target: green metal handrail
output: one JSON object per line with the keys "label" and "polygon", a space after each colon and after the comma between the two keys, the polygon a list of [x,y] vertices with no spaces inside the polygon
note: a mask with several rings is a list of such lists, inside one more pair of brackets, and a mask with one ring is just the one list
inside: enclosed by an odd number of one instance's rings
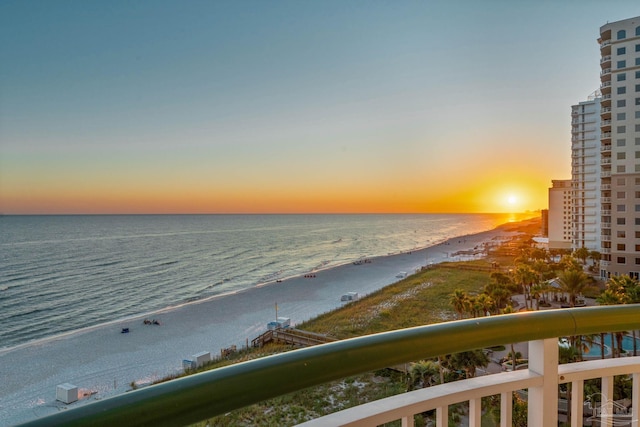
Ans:
{"label": "green metal handrail", "polygon": [[557,337],[582,335],[640,329],[640,305],[621,305],[526,312],[462,320],[423,326],[359,337],[283,353],[200,373],[140,389],[23,424],[23,426],[71,426],[80,425],[103,426],[148,425],[159,426],[178,426],[193,423],[271,398],[346,377],[412,361],[479,348]]}

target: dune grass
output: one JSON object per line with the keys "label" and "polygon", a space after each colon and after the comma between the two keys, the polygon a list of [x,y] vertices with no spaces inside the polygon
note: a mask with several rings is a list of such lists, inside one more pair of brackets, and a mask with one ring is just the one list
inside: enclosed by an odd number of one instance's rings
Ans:
{"label": "dune grass", "polygon": [[455,319],[455,314],[450,304],[450,296],[454,289],[461,289],[471,294],[481,292],[483,287],[489,280],[490,271],[467,270],[460,268],[464,266],[490,268],[490,264],[484,260],[455,263],[458,268],[447,268],[454,263],[446,263],[420,272],[333,311],[321,315],[315,318],[297,325],[297,328],[327,335],[335,338],[342,339],[416,326],[441,322]]}

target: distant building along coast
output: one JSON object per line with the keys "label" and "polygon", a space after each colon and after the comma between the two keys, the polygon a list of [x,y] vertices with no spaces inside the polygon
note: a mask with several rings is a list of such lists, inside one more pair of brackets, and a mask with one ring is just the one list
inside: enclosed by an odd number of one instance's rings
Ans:
{"label": "distant building along coast", "polygon": [[566,209],[566,183],[553,180],[553,186],[549,191],[549,248],[565,248],[570,240],[570,249],[586,248],[601,253],[600,276],[604,278],[619,275],[640,276],[640,16],[629,19],[608,23],[600,28],[599,44],[601,69],[599,90],[590,96],[588,100],[572,106],[571,117],[572,177],[570,181],[570,223],[571,237],[567,239],[565,225],[559,223]]}

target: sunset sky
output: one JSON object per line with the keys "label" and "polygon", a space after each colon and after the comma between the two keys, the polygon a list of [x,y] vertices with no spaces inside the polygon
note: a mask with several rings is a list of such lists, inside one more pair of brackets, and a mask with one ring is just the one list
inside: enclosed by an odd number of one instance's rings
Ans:
{"label": "sunset sky", "polygon": [[599,88],[599,27],[605,23],[640,15],[639,1],[349,1],[161,1],[0,1],[0,214],[79,213],[482,212],[508,212],[546,208],[551,179],[570,179],[570,108]]}

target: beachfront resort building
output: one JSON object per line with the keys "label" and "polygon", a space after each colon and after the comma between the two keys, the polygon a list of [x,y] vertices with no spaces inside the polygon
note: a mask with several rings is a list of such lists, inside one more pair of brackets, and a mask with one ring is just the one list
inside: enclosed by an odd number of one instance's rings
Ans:
{"label": "beachfront resort building", "polygon": [[572,241],[572,180],[552,180],[552,186],[548,192],[548,201],[549,205],[548,216],[548,229],[549,249],[571,249]]}
{"label": "beachfront resort building", "polygon": [[591,251],[601,251],[600,212],[601,208],[600,191],[600,165],[601,161],[600,138],[600,107],[601,101],[600,92],[598,91],[589,96],[587,100],[571,107],[571,141],[572,153],[571,157],[572,173],[572,249],[586,248]]}
{"label": "beachfront resort building", "polygon": [[637,278],[640,271],[640,16],[620,21],[608,23],[600,28],[600,35],[598,39],[601,55],[600,143],[601,157],[600,161],[601,233],[601,277],[626,274]]}

